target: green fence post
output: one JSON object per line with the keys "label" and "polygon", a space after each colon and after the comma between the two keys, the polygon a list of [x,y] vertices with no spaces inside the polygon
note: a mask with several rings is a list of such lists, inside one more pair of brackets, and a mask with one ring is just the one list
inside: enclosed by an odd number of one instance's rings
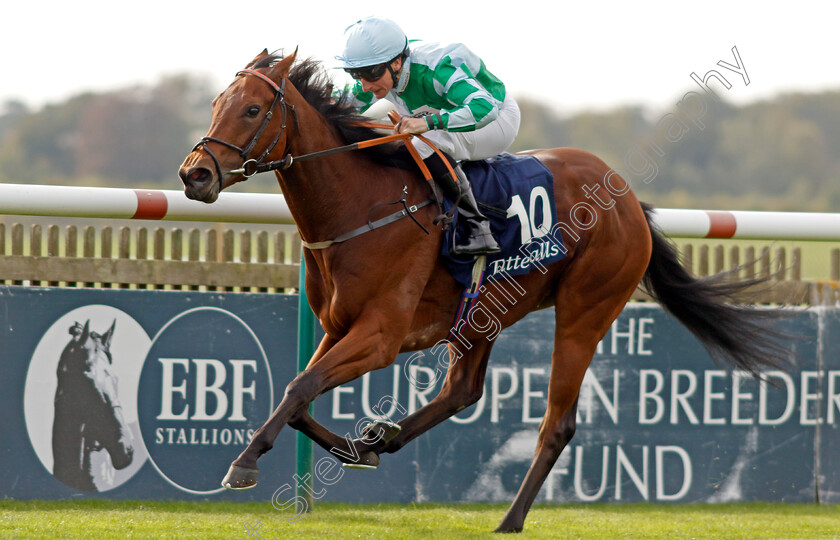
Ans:
{"label": "green fence post", "polygon": [[[309,306],[305,291],[305,266],[303,253],[301,255],[299,281],[297,366],[298,372],[304,370],[315,350],[315,318]],[[312,440],[302,433],[296,432],[296,486],[296,497],[302,497],[298,501],[305,501],[306,506],[305,511],[311,511],[314,505],[313,492],[313,451]],[[310,403],[309,414],[313,414],[313,407]],[[297,508],[297,513],[302,509]]]}

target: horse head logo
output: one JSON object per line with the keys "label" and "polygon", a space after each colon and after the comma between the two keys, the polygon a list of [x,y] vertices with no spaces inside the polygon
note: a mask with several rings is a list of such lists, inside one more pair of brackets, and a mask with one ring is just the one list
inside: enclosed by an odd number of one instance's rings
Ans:
{"label": "horse head logo", "polygon": [[55,397],[55,413],[52,434],[52,442],[54,461],[53,473],[56,478],[71,487],[86,491],[99,491],[93,480],[103,472],[92,470],[92,454],[104,451],[110,457],[111,477],[114,469],[123,469],[131,465],[134,455],[134,439],[124,417],[117,394],[117,377],[112,373],[113,359],[110,351],[116,320],[103,335],[90,330],[90,320],[83,325],[77,323],[68,330],[72,337],[62,352],[57,369],[57,387]]}

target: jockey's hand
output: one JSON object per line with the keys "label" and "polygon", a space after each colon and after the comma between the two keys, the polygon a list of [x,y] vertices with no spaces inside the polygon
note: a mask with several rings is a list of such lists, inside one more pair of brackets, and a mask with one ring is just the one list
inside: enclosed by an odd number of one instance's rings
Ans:
{"label": "jockey's hand", "polygon": [[398,134],[402,133],[421,134],[429,130],[425,118],[418,118],[407,116],[403,116],[400,120],[394,127],[394,131]]}

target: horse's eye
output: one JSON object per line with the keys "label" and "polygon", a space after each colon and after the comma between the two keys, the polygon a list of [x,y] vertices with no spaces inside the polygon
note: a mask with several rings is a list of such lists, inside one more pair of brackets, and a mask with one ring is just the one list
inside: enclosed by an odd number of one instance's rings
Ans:
{"label": "horse's eye", "polygon": [[260,107],[255,105],[253,105],[249,107],[247,111],[247,115],[250,117],[255,117],[258,115],[260,111]]}

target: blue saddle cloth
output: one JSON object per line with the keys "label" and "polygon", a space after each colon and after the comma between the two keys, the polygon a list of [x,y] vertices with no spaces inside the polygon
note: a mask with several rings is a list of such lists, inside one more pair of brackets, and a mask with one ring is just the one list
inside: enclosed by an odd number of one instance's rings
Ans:
{"label": "blue saddle cloth", "polygon": [[[547,265],[565,258],[566,251],[559,233],[546,235],[543,231],[550,230],[557,221],[552,173],[534,156],[517,156],[507,153],[484,161],[464,162],[462,166],[471,183],[474,195],[483,213],[488,217],[492,231],[501,248],[501,252],[487,257],[485,280],[495,280],[506,273],[510,276],[524,274],[536,269],[539,264]],[[445,235],[441,253],[445,265],[459,284],[465,287],[470,286],[474,259],[470,257],[460,257],[451,253],[453,242],[462,235],[467,234],[466,223],[458,224],[458,214]],[[445,207],[447,211],[452,207],[453,201],[445,200]]]}

